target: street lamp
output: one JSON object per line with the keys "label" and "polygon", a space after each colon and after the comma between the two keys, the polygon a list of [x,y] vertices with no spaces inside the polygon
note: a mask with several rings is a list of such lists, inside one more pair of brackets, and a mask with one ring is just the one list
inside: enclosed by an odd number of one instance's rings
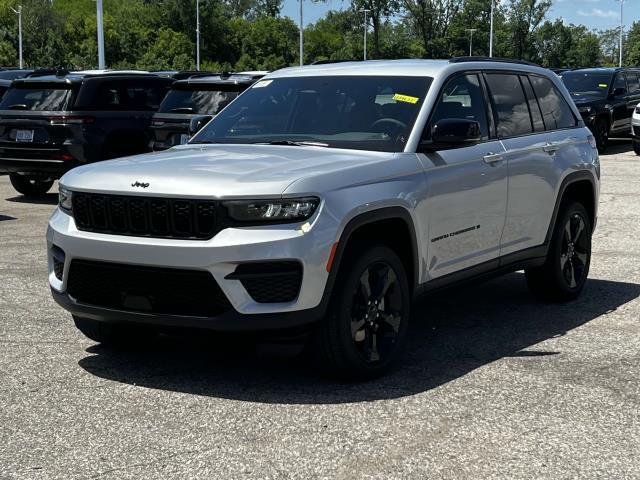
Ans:
{"label": "street lamp", "polygon": [[96,0],[97,12],[97,30],[98,52],[98,67],[101,71],[105,69],[104,37],[103,20],[103,0]]}
{"label": "street lamp", "polygon": [[299,25],[299,62],[300,66],[304,66],[304,37],[303,28],[304,30],[303,21],[303,0],[299,0],[300,4],[300,11],[299,16],[300,14]]}
{"label": "street lamp", "polygon": [[493,57],[493,44],[494,22],[494,4],[495,0],[490,0],[491,2],[490,13],[490,28],[489,49],[489,57]]}
{"label": "street lamp", "polygon": [[367,13],[372,11],[369,9],[364,9],[364,8],[359,10],[359,11],[364,13],[364,26],[363,47],[363,58],[365,62],[367,59],[367,34],[368,28],[367,17]]}
{"label": "street lamp", "polygon": [[200,27],[199,4],[199,0],[196,0],[196,70],[199,71],[200,69]]}
{"label": "street lamp", "polygon": [[623,20],[623,6],[624,0],[615,0],[620,2],[620,19],[619,42],[619,67],[623,67],[623,27],[624,29]]}
{"label": "street lamp", "polygon": [[11,7],[10,7],[12,11],[18,15],[18,23],[19,43],[19,66],[21,70],[23,67],[23,57],[22,34],[22,5],[17,7],[17,10]]}
{"label": "street lamp", "polygon": [[472,48],[473,36],[474,32],[478,30],[477,28],[467,28],[466,31],[470,33],[469,46],[469,56],[472,56]]}

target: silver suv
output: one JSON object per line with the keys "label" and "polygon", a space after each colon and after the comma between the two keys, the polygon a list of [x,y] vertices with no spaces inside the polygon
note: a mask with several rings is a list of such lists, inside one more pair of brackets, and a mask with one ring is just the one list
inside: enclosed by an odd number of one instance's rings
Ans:
{"label": "silver suv", "polygon": [[308,330],[316,365],[335,374],[356,379],[378,376],[396,363],[407,339],[412,300],[423,293],[480,277],[523,269],[534,294],[551,300],[570,300],[581,292],[589,270],[592,232],[596,223],[600,169],[595,141],[558,77],[548,70],[522,63],[463,58],[446,61],[403,60],[344,63],[285,69],[270,74],[239,96],[188,143],[168,150],[75,168],[60,179],[60,205],[50,219],[48,231],[49,279],[54,299],[72,314],[76,325],[89,339],[110,344],[150,334],[164,327],[196,327],[224,331]]}

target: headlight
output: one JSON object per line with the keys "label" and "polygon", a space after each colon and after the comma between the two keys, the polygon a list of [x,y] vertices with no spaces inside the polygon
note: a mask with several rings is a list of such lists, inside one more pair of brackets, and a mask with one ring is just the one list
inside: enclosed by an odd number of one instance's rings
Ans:
{"label": "headlight", "polygon": [[64,187],[59,187],[59,208],[63,211],[67,213],[71,213],[72,209],[72,192]]}
{"label": "headlight", "polygon": [[309,197],[305,198],[300,198],[276,200],[269,200],[227,201],[222,203],[227,209],[229,216],[233,219],[240,222],[274,223],[281,222],[296,222],[305,220],[312,216],[319,204],[319,199],[315,197]]}
{"label": "headlight", "polygon": [[578,109],[580,113],[589,114],[592,112],[592,107],[588,106],[584,106],[582,107],[578,107]]}

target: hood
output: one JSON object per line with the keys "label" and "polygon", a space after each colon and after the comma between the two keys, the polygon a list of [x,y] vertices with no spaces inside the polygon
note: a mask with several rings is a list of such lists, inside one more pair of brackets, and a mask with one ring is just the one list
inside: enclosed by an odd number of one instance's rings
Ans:
{"label": "hood", "polygon": [[[73,190],[134,195],[146,195],[153,194],[196,198],[271,197],[281,195],[288,186],[299,179],[315,175],[334,173],[367,163],[393,158],[393,153],[361,151],[307,146],[231,145],[185,145],[165,151],[101,162],[76,168],[66,173],[59,183]],[[147,186],[133,186],[137,183]]]}
{"label": "hood", "polygon": [[606,102],[607,99],[606,95],[592,93],[571,93],[571,97],[574,102],[577,106],[587,105],[591,105]]}

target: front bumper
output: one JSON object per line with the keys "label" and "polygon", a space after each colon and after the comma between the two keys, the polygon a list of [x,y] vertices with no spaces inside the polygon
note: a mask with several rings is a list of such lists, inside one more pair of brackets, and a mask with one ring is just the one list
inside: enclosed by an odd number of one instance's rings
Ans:
{"label": "front bumper", "polygon": [[[332,220],[319,221],[322,206],[303,228],[297,224],[242,228],[227,228],[208,241],[134,237],[79,231],[72,217],[56,209],[50,220],[47,235],[49,258],[49,281],[55,300],[71,313],[104,321],[128,321],[178,326],[193,326],[224,330],[264,330],[296,326],[312,323],[323,316],[329,294],[325,289],[328,277],[326,266],[338,225],[326,224]],[[79,259],[130,265],[207,271],[212,275],[233,308],[219,317],[190,317],[178,315],[163,315],[113,310],[94,305],[79,304],[66,293],[70,264],[75,259]],[[254,300],[239,280],[227,277],[241,264],[276,260],[301,262],[303,274],[298,296],[294,301],[279,303],[261,303]],[[62,281],[56,277],[52,253],[53,245],[62,250],[65,254]]]}

